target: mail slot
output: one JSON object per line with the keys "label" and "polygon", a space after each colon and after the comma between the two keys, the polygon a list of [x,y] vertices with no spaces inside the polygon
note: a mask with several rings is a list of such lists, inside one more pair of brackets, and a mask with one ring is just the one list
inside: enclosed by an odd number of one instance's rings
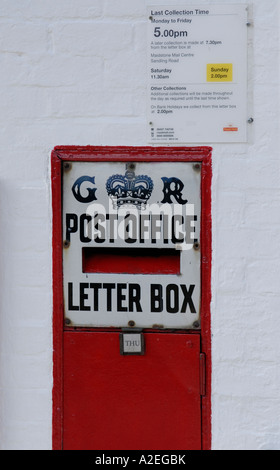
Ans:
{"label": "mail slot", "polygon": [[99,248],[83,248],[83,272],[108,273],[114,273],[119,274],[123,273],[136,274],[180,274],[180,251],[173,249],[148,249],[142,248],[138,249],[130,248],[107,248],[103,249]]}
{"label": "mail slot", "polygon": [[159,449],[210,449],[211,436],[210,421],[210,376],[211,366],[210,325],[211,206],[211,149],[207,147],[192,148],[106,147],[56,147],[52,153],[53,245],[54,363],[53,420],[53,449]]}

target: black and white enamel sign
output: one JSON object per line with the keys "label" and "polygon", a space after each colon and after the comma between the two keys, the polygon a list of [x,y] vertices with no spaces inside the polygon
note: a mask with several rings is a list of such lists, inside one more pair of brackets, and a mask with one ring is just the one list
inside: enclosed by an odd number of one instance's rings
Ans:
{"label": "black and white enamel sign", "polygon": [[200,318],[200,220],[201,210],[200,187],[200,164],[191,162],[65,162],[63,174],[63,269],[65,322],[71,326],[92,327],[179,328],[198,328]]}

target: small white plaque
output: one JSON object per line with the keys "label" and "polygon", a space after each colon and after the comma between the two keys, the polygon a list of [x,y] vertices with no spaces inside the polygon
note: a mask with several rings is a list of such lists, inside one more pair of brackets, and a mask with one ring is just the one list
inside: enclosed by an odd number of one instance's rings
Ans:
{"label": "small white plaque", "polygon": [[247,142],[247,5],[235,4],[203,4],[195,7],[189,5],[174,7],[174,5],[163,5],[149,6],[147,14],[148,42],[147,46],[148,56],[147,66],[148,130],[148,141],[154,144],[161,143],[233,142]]}
{"label": "small white plaque", "polygon": [[120,338],[121,354],[126,355],[140,355],[144,354],[144,347],[143,334],[141,333],[121,333]]}

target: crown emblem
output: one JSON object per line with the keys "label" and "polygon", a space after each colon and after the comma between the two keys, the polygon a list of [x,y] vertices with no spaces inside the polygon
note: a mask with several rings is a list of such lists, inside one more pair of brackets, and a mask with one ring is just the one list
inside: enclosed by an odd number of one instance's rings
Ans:
{"label": "crown emblem", "polygon": [[112,198],[114,207],[117,208],[127,204],[136,206],[139,210],[142,205],[146,205],[147,202],[151,195],[153,188],[153,182],[151,178],[146,175],[135,176],[135,173],[132,171],[126,171],[124,176],[119,174],[113,175],[109,177],[106,183],[106,187],[108,195]]}

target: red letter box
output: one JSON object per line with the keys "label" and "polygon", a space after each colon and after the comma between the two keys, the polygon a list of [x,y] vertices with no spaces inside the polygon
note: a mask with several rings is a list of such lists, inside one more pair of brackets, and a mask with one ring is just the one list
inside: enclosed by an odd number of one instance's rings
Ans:
{"label": "red letter box", "polygon": [[129,449],[170,450],[210,448],[210,280],[211,246],[211,149],[207,147],[187,148],[115,147],[56,147],[52,154],[53,237],[54,341],[53,444],[54,449]]}

